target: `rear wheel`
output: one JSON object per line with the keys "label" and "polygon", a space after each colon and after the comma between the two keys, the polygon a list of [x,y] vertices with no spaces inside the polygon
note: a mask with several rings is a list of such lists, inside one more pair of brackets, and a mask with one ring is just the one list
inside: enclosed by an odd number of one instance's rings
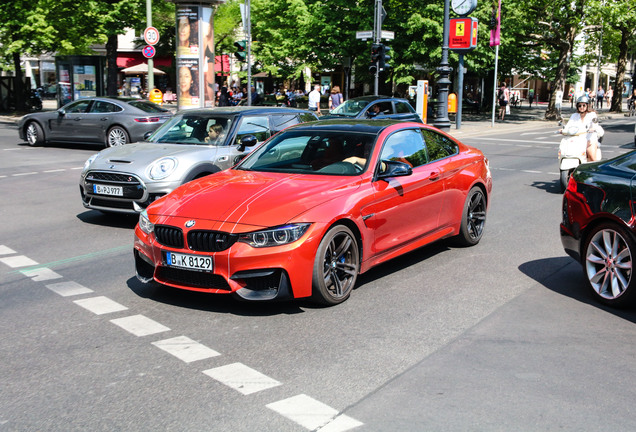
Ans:
{"label": "rear wheel", "polygon": [[106,142],[107,147],[121,146],[129,142],[129,137],[127,131],[123,128],[119,126],[115,126],[108,130]]}
{"label": "rear wheel", "polygon": [[595,297],[603,303],[617,307],[626,306],[634,302],[636,280],[632,271],[634,254],[636,250],[636,246],[628,231],[619,225],[610,223],[598,225],[587,237],[584,245],[585,259],[583,263],[583,268],[586,279]]}
{"label": "rear wheel", "polygon": [[483,234],[486,220],[486,216],[487,204],[485,195],[481,188],[474,186],[469,192],[463,209],[461,226],[459,235],[457,237],[458,243],[463,246],[471,246],[477,244],[480,240]]}
{"label": "rear wheel", "polygon": [[355,284],[359,269],[359,251],[356,239],[351,230],[343,225],[338,225],[331,228],[323,238],[318,248],[314,264],[312,286],[314,300],[324,305],[335,305],[347,300]]}
{"label": "rear wheel", "polygon": [[26,134],[27,143],[31,146],[38,146],[44,144],[44,133],[41,126],[35,122],[30,122],[27,126],[25,136]]}

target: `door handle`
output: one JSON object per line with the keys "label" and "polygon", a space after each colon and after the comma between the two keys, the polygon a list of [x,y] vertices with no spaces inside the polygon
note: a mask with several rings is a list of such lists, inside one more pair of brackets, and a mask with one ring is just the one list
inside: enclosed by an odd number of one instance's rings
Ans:
{"label": "door handle", "polygon": [[100,121],[106,121],[109,119],[107,118],[103,117],[105,118],[100,118]]}
{"label": "door handle", "polygon": [[76,121],[80,121],[82,119],[78,117],[77,117],[72,120]]}
{"label": "door handle", "polygon": [[432,171],[429,176],[429,180],[434,181],[439,179],[440,175],[440,171]]}

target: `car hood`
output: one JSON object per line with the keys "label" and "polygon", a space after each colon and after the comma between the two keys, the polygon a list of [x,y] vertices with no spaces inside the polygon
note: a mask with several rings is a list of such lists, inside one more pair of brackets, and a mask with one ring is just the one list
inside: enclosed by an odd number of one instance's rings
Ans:
{"label": "car hood", "polygon": [[360,177],[255,172],[236,170],[227,170],[185,184],[151,205],[148,209],[149,214],[173,217],[192,218],[246,225],[257,227],[271,227],[289,222],[294,218],[312,208],[334,199],[350,194],[360,186]]}
{"label": "car hood", "polygon": [[216,151],[216,147],[201,145],[165,144],[141,142],[108,148],[100,152],[99,157],[94,160],[89,169],[105,169],[141,173],[151,163],[159,158],[169,156],[177,158],[187,154],[189,158],[194,154],[207,154],[200,157],[210,159],[210,154]]}

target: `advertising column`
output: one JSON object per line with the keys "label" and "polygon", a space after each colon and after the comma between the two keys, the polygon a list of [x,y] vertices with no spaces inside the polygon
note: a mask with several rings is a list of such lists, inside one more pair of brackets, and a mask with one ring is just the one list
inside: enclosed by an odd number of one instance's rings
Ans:
{"label": "advertising column", "polygon": [[214,9],[207,6],[179,4],[176,10],[177,46],[176,60],[177,66],[177,95],[178,109],[185,109],[214,106],[215,97],[218,87],[215,83],[215,77],[214,64],[215,60],[214,49],[213,15]]}

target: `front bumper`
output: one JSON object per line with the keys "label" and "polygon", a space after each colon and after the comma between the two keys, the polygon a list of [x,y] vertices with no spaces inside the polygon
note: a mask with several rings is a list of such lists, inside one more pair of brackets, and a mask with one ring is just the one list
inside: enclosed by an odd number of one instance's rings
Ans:
{"label": "front bumper", "polygon": [[[134,214],[138,213],[157,199],[165,195],[178,186],[179,182],[150,183],[134,174],[123,172],[114,172],[99,170],[92,170],[82,174],[80,182],[80,193],[84,207],[102,211]],[[95,192],[95,185],[103,186],[122,187],[122,196],[99,194]]]}
{"label": "front bumper", "polygon": [[[181,289],[216,294],[234,294],[246,300],[267,300],[308,297],[312,294],[312,278],[315,253],[321,238],[322,224],[312,224],[302,238],[288,245],[264,248],[254,248],[244,243],[237,242],[224,251],[216,252],[199,252],[191,250],[186,244],[182,250],[159,244],[154,234],[148,235],[137,226],[135,230],[134,253],[137,278],[145,284],[153,280],[162,284]],[[165,252],[170,252],[209,257],[213,259],[213,272],[207,272],[170,267],[166,263]]]}

